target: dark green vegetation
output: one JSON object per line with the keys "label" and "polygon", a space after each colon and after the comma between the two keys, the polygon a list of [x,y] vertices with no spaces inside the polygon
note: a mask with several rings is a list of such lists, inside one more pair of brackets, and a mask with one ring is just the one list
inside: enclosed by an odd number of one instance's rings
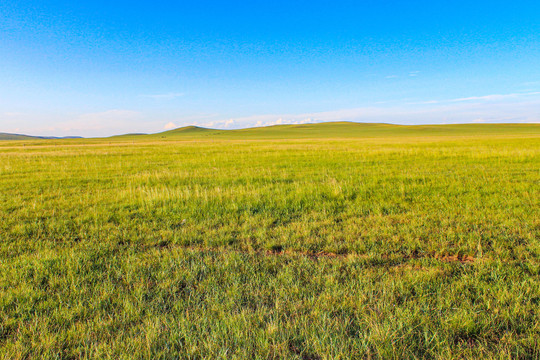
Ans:
{"label": "dark green vegetation", "polygon": [[39,137],[35,137],[31,136],[18,134],[4,133],[0,132],[0,140],[26,140],[39,139]]}
{"label": "dark green vegetation", "polygon": [[307,126],[243,130],[230,133],[194,128],[154,135],[135,135],[107,139],[3,142],[0,147],[0,353],[3,358],[113,358],[331,359],[368,358],[509,358],[538,359],[540,353],[540,125],[462,125],[443,127],[397,127],[383,125],[324,124]]}
{"label": "dark green vegetation", "polygon": [[4,133],[0,132],[0,140],[31,140],[52,139],[72,139],[81,138],[79,137],[66,137],[60,138],[56,137],[38,136],[34,136],[18,134]]}

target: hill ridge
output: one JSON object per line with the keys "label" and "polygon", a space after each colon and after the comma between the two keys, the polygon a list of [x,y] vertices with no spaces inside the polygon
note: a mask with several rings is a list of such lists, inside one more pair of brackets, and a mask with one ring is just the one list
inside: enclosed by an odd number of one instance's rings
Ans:
{"label": "hill ridge", "polygon": [[[219,129],[202,127],[197,125],[190,125],[152,134],[132,133],[105,137],[111,139],[141,138],[196,139],[270,139],[335,138],[353,138],[391,136],[397,136],[468,135],[540,135],[540,124],[530,123],[478,124],[474,123],[462,124],[438,124],[406,125],[383,123],[339,121],[335,122],[327,122],[300,124],[278,124],[260,127],[252,127],[237,129]],[[6,133],[0,132],[0,140],[15,140],[76,139],[82,137],[65,137],[37,136]]]}

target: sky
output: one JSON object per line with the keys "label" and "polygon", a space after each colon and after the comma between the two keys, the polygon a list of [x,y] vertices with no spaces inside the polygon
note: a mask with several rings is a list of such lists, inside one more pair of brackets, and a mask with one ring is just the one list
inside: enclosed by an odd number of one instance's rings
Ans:
{"label": "sky", "polygon": [[540,122],[540,1],[436,1],[318,1],[258,1],[123,1],[5,0],[0,2],[0,132],[56,136],[102,136],[138,132],[156,132],[189,125],[228,129],[279,124],[330,121],[380,122],[402,124]]}

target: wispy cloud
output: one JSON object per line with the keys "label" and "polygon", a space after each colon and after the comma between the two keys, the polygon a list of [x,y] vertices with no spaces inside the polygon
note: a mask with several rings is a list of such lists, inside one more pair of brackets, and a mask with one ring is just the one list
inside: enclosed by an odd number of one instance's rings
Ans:
{"label": "wispy cloud", "polygon": [[[519,123],[540,123],[540,97],[540,93],[529,93],[524,96],[515,96],[515,94],[499,95],[492,95],[418,103],[408,103],[400,105],[363,107],[320,112],[293,114],[268,114],[233,118],[225,121],[215,121],[205,124],[210,127],[225,128],[236,128],[266,126],[284,124],[300,124],[333,121],[378,122],[401,124],[429,124],[482,122],[489,123],[514,122]],[[501,101],[511,99],[513,101]]]}
{"label": "wispy cloud", "polygon": [[[481,122],[492,123],[508,122],[521,123],[540,123],[540,91],[531,92],[483,95],[412,103],[406,98],[398,101],[375,103],[371,106],[340,109],[318,112],[280,113],[257,114],[250,116],[236,116],[214,113],[202,113],[182,116],[181,112],[161,115],[143,113],[127,109],[113,109],[76,115],[45,113],[20,113],[6,112],[0,113],[0,131],[23,133],[35,135],[48,135],[63,136],[67,135],[102,136],[134,132],[157,132],[189,125],[195,125],[212,128],[229,129],[286,124],[301,124],[334,121],[375,122],[402,124],[429,124]],[[35,118],[40,118],[42,126],[36,126]]]}
{"label": "wispy cloud", "polygon": [[234,128],[237,120],[233,119],[225,119],[223,120],[203,121],[193,122],[189,124],[208,128],[218,128],[225,129]]}
{"label": "wispy cloud", "polygon": [[165,130],[169,130],[174,129],[178,127],[175,123],[171,122],[169,122],[162,128]]}
{"label": "wispy cloud", "polygon": [[522,93],[500,94],[494,94],[482,96],[477,96],[460,98],[448,100],[450,102],[459,102],[476,101],[480,100],[481,101],[494,101],[512,99],[523,97],[538,95],[540,94],[540,92],[529,92],[527,93]]}
{"label": "wispy cloud", "polygon": [[272,120],[264,121],[260,120],[256,122],[254,126],[257,127],[269,126],[278,125],[290,124],[295,125],[311,123],[316,122],[313,118],[308,117],[306,118],[300,118],[292,119],[288,120],[283,118],[279,118],[276,120]]}
{"label": "wispy cloud", "polygon": [[185,93],[177,92],[171,92],[167,93],[159,94],[155,94],[139,95],[142,97],[155,99],[159,99],[168,100],[176,98],[185,96]]}
{"label": "wispy cloud", "polygon": [[438,100],[431,100],[416,102],[411,102],[407,104],[411,105],[417,105],[440,104],[448,103],[469,102],[491,102],[510,100],[517,100],[538,95],[540,95],[540,92],[534,91],[536,92],[513,93],[505,94],[492,94],[479,96],[475,96],[459,98]]}

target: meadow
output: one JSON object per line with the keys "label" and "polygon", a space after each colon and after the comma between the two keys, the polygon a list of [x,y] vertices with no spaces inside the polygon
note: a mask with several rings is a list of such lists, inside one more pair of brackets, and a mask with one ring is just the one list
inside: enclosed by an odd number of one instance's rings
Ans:
{"label": "meadow", "polygon": [[99,139],[36,139],[0,142],[0,359],[457,359],[461,358],[540,359],[540,125],[490,125],[398,126],[378,124],[331,123],[228,131],[188,128],[152,135],[130,135]]}

